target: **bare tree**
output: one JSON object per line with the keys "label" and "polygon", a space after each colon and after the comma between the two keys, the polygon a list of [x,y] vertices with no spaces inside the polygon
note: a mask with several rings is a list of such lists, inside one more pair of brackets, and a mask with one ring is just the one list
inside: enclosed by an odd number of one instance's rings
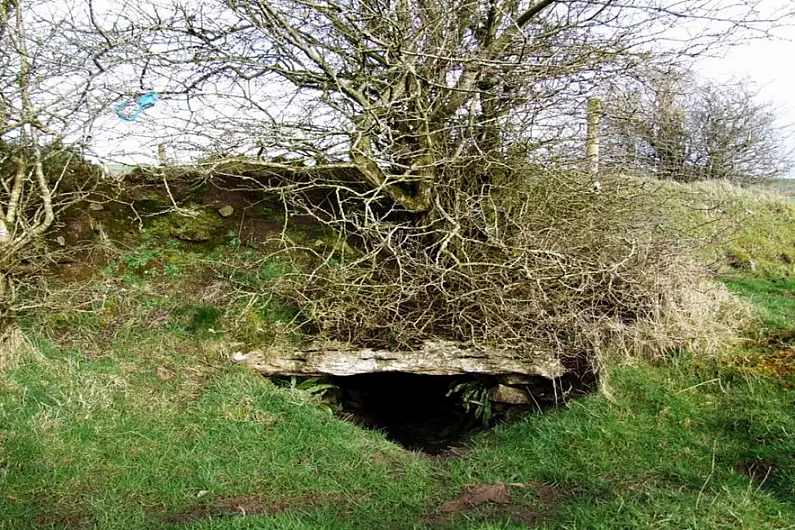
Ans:
{"label": "bare tree", "polygon": [[[207,127],[215,142],[227,140],[230,152],[257,141],[270,152],[289,152],[313,161],[337,153],[357,166],[367,183],[409,210],[426,211],[432,208],[429,192],[445,167],[470,161],[501,160],[507,146],[524,139],[534,146],[556,137],[576,101],[604,81],[626,73],[652,52],[659,62],[666,58],[699,55],[705,48],[741,30],[765,32],[775,21],[755,18],[761,1],[740,3],[680,1],[664,9],[649,0],[560,2],[552,0],[534,2],[506,0],[411,1],[360,0],[348,2],[237,0],[231,1],[204,0],[191,3],[129,5],[103,34],[124,25],[145,30],[139,38],[127,39],[129,47],[138,49],[142,85],[157,85],[162,94],[189,94],[199,105],[202,98],[226,95],[222,112],[190,116],[197,128]],[[688,36],[678,41],[676,27]]]}
{"label": "bare tree", "polygon": [[638,82],[625,85],[608,97],[609,107],[604,135],[610,148],[607,158],[618,168],[629,166],[661,178],[682,181],[725,179],[741,182],[780,177],[787,174],[793,167],[792,150],[786,148],[787,127],[779,123],[774,106],[770,102],[759,101],[759,95],[746,80],[721,84],[700,79],[692,73],[677,69],[650,74]]}
{"label": "bare tree", "polygon": [[82,158],[78,146],[97,111],[97,102],[90,99],[91,86],[96,77],[88,66],[94,50],[81,37],[68,10],[63,5],[50,2],[15,0],[3,0],[0,4],[0,150],[0,306],[6,307],[14,295],[12,278],[17,274],[20,261],[41,253],[40,239],[55,221],[58,213],[81,196],[81,182],[74,182],[74,177],[89,180],[97,175]]}
{"label": "bare tree", "polygon": [[356,254],[337,256],[335,248],[321,258],[326,265],[310,273],[294,296],[311,321],[345,339],[407,345],[432,334],[477,341],[502,341],[525,347],[535,341],[558,351],[585,347],[595,323],[654,321],[662,311],[678,307],[662,278],[674,279],[674,260],[640,224],[649,217],[642,200],[628,205],[615,190],[594,201],[592,179],[527,163],[541,152],[560,153],[557,142],[571,143],[583,122],[575,117],[585,98],[606,80],[630,73],[652,53],[661,61],[699,53],[740,32],[764,32],[780,19],[757,19],[758,1],[740,2],[678,0],[665,6],[656,1],[546,0],[361,0],[318,2],[307,0],[204,0],[188,3],[129,4],[111,23],[95,22],[99,34],[118,35],[124,42],[106,57],[128,57],[137,67],[138,81],[183,108],[160,126],[174,126],[174,145],[187,151],[205,146],[227,155],[208,162],[208,174],[228,173],[282,195],[289,205],[333,226],[344,240],[355,241]]}

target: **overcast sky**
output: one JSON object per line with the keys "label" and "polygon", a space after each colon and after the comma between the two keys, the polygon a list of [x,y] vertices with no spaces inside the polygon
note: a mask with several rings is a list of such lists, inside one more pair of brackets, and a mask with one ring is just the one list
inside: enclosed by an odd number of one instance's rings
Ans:
{"label": "overcast sky", "polygon": [[[702,59],[696,65],[695,69],[698,74],[720,81],[747,79],[758,89],[760,99],[770,101],[779,111],[781,126],[792,125],[792,129],[786,142],[795,150],[795,66],[795,26],[777,29],[777,38],[766,40],[759,39],[723,50],[721,58]],[[130,145],[133,136],[137,136],[146,129],[149,122],[155,123],[177,111],[165,98],[141,120],[130,124],[120,123],[116,117],[110,114],[104,117],[109,127],[99,127],[110,132],[104,136],[107,143],[103,152],[114,151],[109,145],[119,148]],[[791,0],[766,0],[763,4],[769,12],[763,15],[776,12],[776,8],[791,9]],[[145,150],[153,156],[155,151],[150,147]],[[795,170],[790,176],[795,179]]]}
{"label": "overcast sky", "polygon": [[[718,81],[747,78],[760,90],[760,99],[770,101],[779,112],[780,122],[782,126],[793,126],[786,141],[791,149],[795,149],[795,66],[795,28],[791,28],[792,39],[779,38],[772,40],[758,40],[728,49],[724,58],[702,60],[697,66],[697,72]],[[795,178],[794,170],[789,178]]]}

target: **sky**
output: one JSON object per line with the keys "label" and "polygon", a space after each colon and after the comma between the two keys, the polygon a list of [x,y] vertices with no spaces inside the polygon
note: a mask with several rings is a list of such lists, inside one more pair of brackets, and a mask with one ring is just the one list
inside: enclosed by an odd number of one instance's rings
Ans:
{"label": "sky", "polygon": [[[746,78],[759,90],[759,98],[763,101],[769,101],[777,111],[781,127],[792,127],[785,141],[795,151],[795,70],[792,66],[795,62],[795,28],[791,28],[792,39],[757,40],[728,49],[724,58],[712,58],[703,60],[696,65],[696,72],[719,82]],[[788,176],[795,179],[795,170]]]}
{"label": "sky", "polygon": [[[762,11],[759,16],[777,17],[789,12],[771,31],[770,38],[761,38],[749,40],[742,44],[735,45],[722,50],[718,57],[705,58],[695,63],[695,71],[700,75],[718,82],[746,80],[759,92],[758,101],[769,102],[777,112],[780,126],[784,128],[783,146],[795,155],[795,70],[792,66],[795,61],[795,18],[792,0],[764,0],[761,5]],[[788,177],[795,178],[795,167]]]}
{"label": "sky", "polygon": [[[795,69],[792,65],[795,60],[795,26],[788,28],[780,28],[777,32],[777,38],[766,40],[759,39],[740,45],[736,45],[716,53],[722,56],[702,59],[697,62],[694,69],[699,75],[718,81],[734,81],[745,79],[759,90],[759,98],[763,101],[769,101],[778,111],[781,126],[792,126],[788,138],[784,140],[795,150]],[[99,128],[112,132],[106,135],[107,147],[112,151],[131,144],[130,140],[144,132],[149,122],[160,123],[168,116],[180,111],[166,99],[164,99],[139,122],[129,124],[121,123],[111,114],[104,118],[111,126]],[[765,0],[764,4],[772,9],[777,5],[787,10],[790,0]],[[150,157],[154,158],[154,150],[150,146],[144,150],[151,153]],[[116,160],[127,158],[116,151]],[[148,131],[149,144],[155,132]],[[138,156],[130,157],[140,162],[140,152]],[[729,6],[735,3],[730,0],[725,0]],[[795,178],[795,169],[789,177]]]}

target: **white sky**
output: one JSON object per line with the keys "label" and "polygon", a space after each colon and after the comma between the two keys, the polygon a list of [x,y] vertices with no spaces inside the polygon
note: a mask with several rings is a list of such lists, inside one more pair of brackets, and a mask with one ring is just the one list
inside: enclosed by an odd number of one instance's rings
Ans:
{"label": "white sky", "polygon": [[[789,127],[785,148],[795,151],[795,66],[795,26],[779,30],[777,38],[766,40],[756,40],[726,49],[724,58],[705,59],[696,64],[696,72],[706,77],[720,81],[748,79],[759,92],[760,101],[769,101],[778,112],[780,126]],[[788,177],[795,178],[795,169]]]}
{"label": "white sky", "polygon": [[[759,98],[763,101],[770,101],[779,112],[781,126],[792,126],[787,143],[795,152],[795,65],[795,19],[792,27],[778,29],[777,38],[769,40],[756,40],[721,51],[722,58],[701,59],[696,65],[695,70],[699,75],[719,81],[748,79],[759,92]],[[121,154],[110,146],[116,143],[116,148],[130,145],[132,138],[162,120],[177,110],[167,101],[162,99],[154,109],[150,109],[140,121],[130,124],[120,123],[111,113],[105,118],[114,126],[104,130],[111,132],[105,135],[105,151],[116,151],[116,155]],[[765,6],[774,13],[776,4],[780,8],[788,9],[792,0],[766,0]],[[154,155],[153,149],[148,147],[147,151]],[[795,179],[795,169],[790,176]]]}

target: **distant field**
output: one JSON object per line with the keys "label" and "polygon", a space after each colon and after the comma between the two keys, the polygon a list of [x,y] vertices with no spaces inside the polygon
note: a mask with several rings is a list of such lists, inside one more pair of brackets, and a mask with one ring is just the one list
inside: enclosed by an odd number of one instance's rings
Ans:
{"label": "distant field", "polygon": [[780,179],[752,185],[752,187],[757,187],[765,190],[771,192],[783,195],[790,198],[795,198],[795,178],[793,179]]}
{"label": "distant field", "polygon": [[136,167],[131,165],[114,163],[107,163],[103,165],[105,169],[111,176],[119,176],[127,174],[131,172]]}

